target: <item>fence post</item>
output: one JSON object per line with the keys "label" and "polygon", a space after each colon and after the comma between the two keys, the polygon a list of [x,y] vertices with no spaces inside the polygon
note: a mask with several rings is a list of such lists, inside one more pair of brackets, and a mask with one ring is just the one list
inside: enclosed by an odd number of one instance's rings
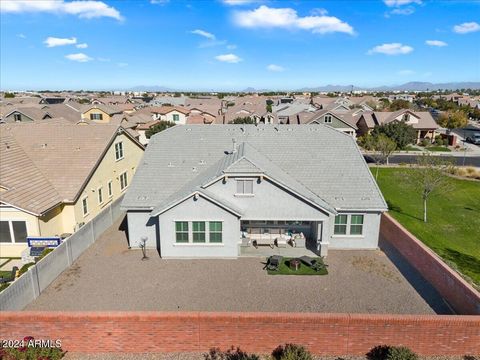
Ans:
{"label": "fence post", "polygon": [[33,290],[33,298],[36,299],[40,294],[40,288],[38,274],[38,270],[35,264],[29,268],[28,273],[29,273],[32,286]]}

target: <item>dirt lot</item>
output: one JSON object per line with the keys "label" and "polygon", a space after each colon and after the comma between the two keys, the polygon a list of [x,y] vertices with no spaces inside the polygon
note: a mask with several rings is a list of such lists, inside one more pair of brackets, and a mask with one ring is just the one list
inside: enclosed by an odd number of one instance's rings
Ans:
{"label": "dirt lot", "polygon": [[128,250],[125,235],[116,223],[69,268],[43,292],[38,299],[28,306],[26,310],[148,310],[171,311],[245,311],[304,312],[405,313],[417,314],[448,313],[448,309],[435,291],[399,258],[393,252],[389,258],[382,251],[330,251],[327,260],[329,274],[324,276],[269,276],[263,269],[264,258],[240,258],[236,260],[163,260],[153,251],[149,251],[149,260],[141,261],[141,250]]}

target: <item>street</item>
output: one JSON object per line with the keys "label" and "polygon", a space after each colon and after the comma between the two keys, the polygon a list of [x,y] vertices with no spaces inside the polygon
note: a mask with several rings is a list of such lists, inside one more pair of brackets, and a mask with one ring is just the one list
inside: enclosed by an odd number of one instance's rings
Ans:
{"label": "street", "polygon": [[[441,157],[449,158],[454,160],[457,166],[471,166],[480,167],[480,156],[470,157],[465,157],[465,159],[459,156],[443,155],[442,153]],[[416,161],[417,155],[393,155],[389,158],[389,162],[393,164],[406,163],[415,163]]]}

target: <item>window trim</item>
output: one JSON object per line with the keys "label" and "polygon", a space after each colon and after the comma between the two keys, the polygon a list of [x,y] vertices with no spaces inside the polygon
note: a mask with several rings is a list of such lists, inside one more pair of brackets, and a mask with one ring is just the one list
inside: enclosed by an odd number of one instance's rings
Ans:
{"label": "window trim", "polygon": [[[347,214],[339,214],[335,216],[334,221],[333,235],[343,236],[348,235],[348,231],[349,215]],[[336,227],[338,226],[345,227],[345,232],[343,233],[337,233],[336,231]],[[340,217],[345,217],[345,222],[339,223],[337,225],[337,219],[340,219]]]}
{"label": "window trim", "polygon": [[180,121],[180,115],[178,114],[172,114],[172,118],[174,122],[176,122]]}
{"label": "window trim", "polygon": [[[336,216],[341,215],[347,215],[346,232],[345,234],[335,234],[335,222],[334,225],[332,237],[343,237],[356,238],[360,238],[365,237],[364,233],[365,221],[365,213],[341,213]],[[361,225],[362,227],[362,233],[360,234],[352,234],[351,231],[351,217],[354,216],[358,216],[363,216],[363,220],[362,224],[353,224],[354,226]],[[341,225],[345,225],[343,224],[338,224]]]}
{"label": "window trim", "polygon": [[[223,222],[221,221],[209,221],[208,224],[208,242],[212,244],[223,244]],[[219,232],[218,230],[212,231],[211,227],[211,223],[219,223],[221,228]],[[212,241],[211,239],[211,235],[213,234],[220,234],[220,241]]]}
{"label": "window trim", "polygon": [[[90,113],[90,120],[93,121],[103,121],[103,113]],[[95,118],[98,116],[99,116],[99,118]]]}
{"label": "window trim", "polygon": [[[174,243],[177,244],[185,244],[190,243],[190,234],[189,221],[174,221],[175,236],[175,240]],[[186,230],[182,230],[182,231],[177,230],[177,224],[179,224],[180,223],[184,223],[187,225]],[[178,235],[180,234],[184,234],[186,233],[187,234],[187,238],[186,241],[178,241]]]}
{"label": "window trim", "polygon": [[[255,179],[253,178],[237,178],[236,181],[236,191],[234,195],[238,197],[253,197],[254,195],[254,185]],[[245,190],[245,184],[247,181],[251,181],[252,183],[252,192],[250,193],[246,193]],[[242,188],[243,192],[239,193],[238,191],[238,187],[240,182],[244,183],[243,184]]]}
{"label": "window trim", "polygon": [[[115,161],[119,161],[123,159],[124,159],[124,154],[123,141],[119,141],[114,144],[115,156]],[[118,145],[118,150],[117,148]]]}
{"label": "window trim", "polygon": [[9,223],[8,224],[11,242],[0,242],[0,245],[5,245],[9,246],[10,245],[27,244],[27,240],[24,242],[17,242],[15,238],[15,233],[13,227],[13,222],[24,222],[26,231],[28,238],[29,230],[29,226],[28,221],[22,219],[14,218],[2,218],[0,221]]}
{"label": "window trim", "polygon": [[113,197],[113,182],[114,181],[110,180],[109,181],[107,184],[108,193],[108,197],[111,198]]}
{"label": "window trim", "polygon": [[332,115],[325,115],[324,118],[324,123],[331,124],[333,120],[333,119]]}
{"label": "window trim", "polygon": [[[204,221],[191,221],[192,225],[192,243],[201,243],[199,244],[207,243],[207,235],[206,237],[207,229],[206,222]],[[203,234],[203,241],[195,240],[195,235],[200,235],[198,234]],[[203,231],[199,230],[195,230],[195,225],[201,225],[199,224],[203,224]]]}
{"label": "window trim", "polygon": [[[123,171],[119,176],[120,186],[120,190],[123,192],[127,187],[128,189],[128,171]],[[122,189],[122,176],[125,175],[125,185]]]}
{"label": "window trim", "polygon": [[101,205],[105,203],[105,200],[103,194],[103,187],[101,186],[97,188],[97,200],[99,205]]}
{"label": "window trim", "polygon": [[[364,230],[365,217],[364,214],[350,214],[349,231],[349,235],[352,236],[363,236]],[[360,224],[352,224],[352,217],[355,216],[361,216],[362,218],[362,223]],[[352,234],[352,226],[361,226],[361,233],[359,234]]]}
{"label": "window trim", "polygon": [[[89,214],[88,197],[89,196],[84,196],[81,201],[82,207],[82,211],[83,217],[87,217]],[[85,213],[85,209],[86,207],[86,211]],[[85,204],[84,202],[85,200]]]}

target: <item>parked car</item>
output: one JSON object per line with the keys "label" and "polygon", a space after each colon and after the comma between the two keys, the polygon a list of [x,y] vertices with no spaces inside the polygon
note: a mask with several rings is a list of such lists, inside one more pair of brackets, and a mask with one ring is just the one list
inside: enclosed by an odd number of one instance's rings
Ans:
{"label": "parked car", "polygon": [[480,145],[480,133],[473,133],[473,134],[467,137],[466,140],[468,142],[476,145]]}

